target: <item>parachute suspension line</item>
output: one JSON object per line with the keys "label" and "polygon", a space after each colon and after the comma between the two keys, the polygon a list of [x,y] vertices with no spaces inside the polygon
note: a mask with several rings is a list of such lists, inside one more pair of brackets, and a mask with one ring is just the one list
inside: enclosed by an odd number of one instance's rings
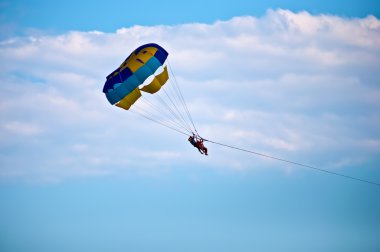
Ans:
{"label": "parachute suspension line", "polygon": [[178,102],[177,102],[175,94],[171,95],[166,90],[170,91],[171,85],[164,85],[161,90],[165,93],[165,98],[162,97],[162,92],[157,92],[156,94],[156,98],[173,116],[177,118],[178,123],[180,123],[185,127],[191,132],[193,132],[193,131],[190,125],[185,118],[183,114],[178,107]]}
{"label": "parachute suspension line", "polygon": [[162,106],[153,106],[155,107],[157,112],[159,113],[163,113],[163,119],[161,120],[165,121],[165,118],[169,118],[166,120],[173,123],[171,124],[175,124],[178,127],[190,133],[191,133],[191,130],[178,120],[177,116],[172,114],[170,110],[166,109],[156,109],[158,108],[162,108]]}
{"label": "parachute suspension line", "polygon": [[174,83],[178,94],[183,106],[185,109],[186,113],[192,124],[196,133],[198,133],[193,120],[186,104],[185,100],[183,96],[180,88],[173,71],[168,59],[168,65],[171,73],[174,79]]}
{"label": "parachute suspension line", "polygon": [[[182,133],[185,132],[190,132],[186,129],[183,129],[182,125],[181,127],[176,124],[172,121],[167,121],[163,119],[158,115],[157,114],[150,111],[151,107],[145,108],[141,107],[142,104],[141,103],[136,106],[132,107],[129,111],[133,112],[139,115],[145,117],[143,118],[148,118],[152,121],[160,124],[168,128],[170,128],[174,130],[179,131]],[[144,100],[141,101],[144,103]]]}
{"label": "parachute suspension line", "polygon": [[280,161],[307,168],[334,175],[349,179],[367,183],[373,185],[380,186],[380,183],[378,183],[362,179],[355,177],[350,176],[339,173],[334,172],[323,169],[318,168],[304,164],[287,160],[268,155],[249,150],[244,149],[229,145],[212,141],[211,140],[203,139],[205,141],[218,145],[248,153],[261,156],[267,158],[273,159],[279,161]]}
{"label": "parachute suspension line", "polygon": [[[175,88],[175,82],[173,82],[170,78],[170,83],[171,83],[168,87],[167,92],[164,90],[167,96],[169,96],[168,92],[169,94],[170,92],[170,96],[174,98],[172,100],[173,105],[177,108],[177,110],[186,123],[188,124],[190,129],[191,129],[191,127],[188,122],[192,122],[188,119],[190,118],[186,118],[189,120],[187,120],[183,117],[187,116],[185,108],[178,93]],[[183,111],[178,111],[181,109]],[[182,115],[185,114],[185,116]],[[175,102],[175,106],[174,104]]]}
{"label": "parachute suspension line", "polygon": [[178,113],[176,113],[175,109],[172,108],[168,102],[164,100],[158,92],[156,95],[157,101],[163,106],[159,106],[165,108],[166,108],[167,111],[171,113],[171,115],[175,117],[178,124],[180,124],[189,131],[191,132],[191,129],[186,122],[187,121],[184,121]]}
{"label": "parachute suspension line", "polygon": [[173,77],[173,80],[171,80],[172,87],[172,91],[174,94],[174,96],[178,98],[180,105],[180,106],[182,109],[182,110],[186,116],[188,121],[190,122],[193,128],[193,132],[196,132],[198,136],[198,133],[193,120],[190,114],[185,101],[182,94],[175,76],[173,71],[169,64],[169,68]]}
{"label": "parachute suspension line", "polygon": [[[177,119],[175,113],[173,116],[173,113],[168,109],[163,109],[163,107],[162,106],[158,106],[155,104],[154,104],[144,97],[142,96],[144,102],[145,102],[153,109],[159,113],[157,114],[165,114],[169,119],[169,121],[181,128],[187,130],[185,131],[190,131]],[[164,106],[165,108],[165,104],[164,101],[162,101]],[[156,100],[156,102],[160,102],[158,101]],[[160,119],[163,120],[165,119]]]}
{"label": "parachute suspension line", "polygon": [[183,96],[177,80],[172,69],[170,64],[168,60],[168,62],[169,68],[172,75],[174,79],[173,83],[174,83],[173,87],[174,91],[182,104],[182,106],[184,109],[186,113],[189,118],[189,119],[193,124],[194,128],[195,128],[191,115],[192,114],[190,114]]}
{"label": "parachute suspension line", "polygon": [[181,105],[178,101],[179,98],[175,96],[177,95],[172,90],[173,88],[171,80],[169,77],[170,85],[168,84],[162,87],[162,89],[165,94],[166,98],[164,99],[158,94],[159,97],[166,103],[166,107],[168,108],[175,114],[179,121],[181,121],[188,128],[190,132],[194,132],[193,131],[190,125],[186,119],[184,115],[184,112],[181,112]]}
{"label": "parachute suspension line", "polygon": [[150,120],[156,122],[160,122],[160,124],[168,126],[177,130],[183,131],[181,129],[181,128],[169,121],[165,121],[161,119],[153,113],[140,107],[136,107],[132,109],[129,111],[136,113],[140,115],[144,115],[145,118],[150,118]]}
{"label": "parachute suspension line", "polygon": [[171,125],[168,125],[160,121],[150,117],[140,112],[135,110],[134,112],[140,116],[141,116],[149,120],[159,124],[167,128],[177,132],[179,133],[187,136],[188,134],[182,131],[170,126]]}
{"label": "parachute suspension line", "polygon": [[199,138],[199,135],[184,98],[169,62],[167,62],[172,78],[169,79],[170,83],[166,85],[162,86],[161,90],[148,98],[145,96],[141,96],[139,100],[135,105],[131,107],[130,111],[135,113],[147,119],[184,135],[193,135],[195,133]]}
{"label": "parachute suspension line", "polygon": [[[158,112],[157,115],[164,114],[164,118],[166,117],[170,119],[168,120],[166,120],[166,122],[178,128],[179,129],[180,128],[190,133],[191,135],[191,131],[178,122],[178,121],[168,110],[164,109],[161,109],[160,110],[161,106],[157,106],[152,102],[148,99],[143,96],[141,98],[142,102],[146,104],[149,108],[151,108],[157,112]],[[161,121],[165,121],[165,120],[156,116],[157,119],[155,120]],[[150,113],[151,116],[153,119],[155,114]],[[146,114],[149,114],[146,110]],[[138,108],[139,108],[139,106],[135,106]]]}
{"label": "parachute suspension line", "polygon": [[184,99],[181,91],[179,87],[179,85],[175,79],[174,84],[174,90],[179,98],[182,104],[182,107],[191,123],[195,131],[197,132],[197,130],[195,126],[194,122],[188,109]]}
{"label": "parachute suspension line", "polygon": [[190,130],[190,132],[191,130],[192,132],[191,127],[187,122],[183,115],[184,114],[180,112],[180,111],[176,105],[173,101],[175,96],[174,95],[172,100],[169,95],[164,88],[163,90],[166,96],[173,106],[175,110],[176,110],[178,114],[181,118],[182,120]]}
{"label": "parachute suspension line", "polygon": [[170,84],[172,85],[169,85],[168,92],[170,91],[171,95],[173,98],[174,102],[175,102],[177,107],[181,110],[180,115],[181,113],[182,117],[187,123],[190,129],[192,129],[191,132],[196,132],[196,128],[195,128],[193,123],[192,123],[187,111],[176,88],[175,82],[171,80],[170,79]]}

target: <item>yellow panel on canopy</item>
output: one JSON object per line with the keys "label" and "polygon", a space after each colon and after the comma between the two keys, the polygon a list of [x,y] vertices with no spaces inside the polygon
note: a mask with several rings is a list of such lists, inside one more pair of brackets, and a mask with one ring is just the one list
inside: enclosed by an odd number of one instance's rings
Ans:
{"label": "yellow panel on canopy", "polygon": [[165,66],[164,71],[155,77],[150,84],[147,85],[140,89],[141,90],[145,92],[153,94],[160,90],[161,86],[163,86],[169,78],[167,70],[167,66]]}
{"label": "yellow panel on canopy", "polygon": [[127,110],[141,97],[141,93],[139,89],[140,88],[137,88],[135,89],[121,100],[120,101],[120,102],[115,105],[117,106]]}
{"label": "yellow panel on canopy", "polygon": [[[152,57],[153,57],[156,52],[157,52],[157,48],[151,47],[147,47],[142,50],[137,54],[136,54],[133,52],[128,59],[121,64],[121,70],[125,69],[127,67],[134,73]],[[142,63],[136,59],[138,59],[145,63]],[[143,52],[146,51],[146,53]]]}

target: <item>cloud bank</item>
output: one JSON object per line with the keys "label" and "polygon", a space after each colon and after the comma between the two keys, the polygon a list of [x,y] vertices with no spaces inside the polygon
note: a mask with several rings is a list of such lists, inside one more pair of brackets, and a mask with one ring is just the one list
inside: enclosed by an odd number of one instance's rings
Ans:
{"label": "cloud bank", "polygon": [[136,26],[120,29],[113,33],[104,33],[99,31],[81,32],[73,31],[58,35],[41,35],[11,38],[0,42],[0,89],[0,168],[2,178],[26,178],[53,180],[82,176],[120,175],[135,172],[154,173],[191,165],[215,168],[243,170],[264,167],[278,167],[283,165],[210,145],[210,158],[204,159],[189,145],[184,137],[126,111],[110,106],[101,91],[106,77],[130,52],[143,43],[157,42],[169,51],[169,59],[199,129],[206,138],[331,169],[375,164],[379,162],[380,138],[380,21],[372,16],[354,19],[325,15],[314,16],[306,12],[295,13],[285,10],[270,10],[261,18],[245,16],[208,24],[195,23],[172,26]]}

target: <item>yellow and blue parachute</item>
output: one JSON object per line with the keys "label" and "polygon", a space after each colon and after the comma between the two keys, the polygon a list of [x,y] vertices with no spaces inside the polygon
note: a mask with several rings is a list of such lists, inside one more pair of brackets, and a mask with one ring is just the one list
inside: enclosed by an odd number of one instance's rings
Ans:
{"label": "yellow and blue parachute", "polygon": [[[150,43],[142,45],[133,51],[124,61],[120,66],[106,77],[106,81],[102,90],[111,104],[132,112],[161,125],[186,135],[192,135],[196,130],[192,119],[179,86],[171,68],[170,73],[174,77],[170,79],[170,83],[166,84],[169,79],[168,67],[171,67],[167,59],[169,54],[166,50],[159,45],[154,43]],[[142,95],[142,91],[154,95]],[[162,89],[163,92],[157,92]]]}
{"label": "yellow and blue parachute", "polygon": [[[160,90],[169,78],[169,77],[166,65],[163,71],[159,74],[155,76],[154,75],[157,69],[163,66],[168,56],[168,52],[163,48],[157,44],[153,43],[149,43],[141,46],[134,50],[120,66],[110,74],[107,77],[103,90],[109,102],[112,104],[127,110],[141,97],[141,91],[153,94]],[[150,76],[154,76],[153,80],[148,84],[142,87],[140,87]]]}

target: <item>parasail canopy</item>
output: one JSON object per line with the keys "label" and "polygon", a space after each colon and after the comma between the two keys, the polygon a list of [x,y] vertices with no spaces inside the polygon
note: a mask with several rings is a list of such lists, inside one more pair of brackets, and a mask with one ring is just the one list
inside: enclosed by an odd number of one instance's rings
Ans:
{"label": "parasail canopy", "polygon": [[[109,102],[112,104],[127,110],[142,96],[140,91],[146,92],[152,94],[157,92],[166,83],[169,78],[167,67],[166,65],[163,71],[155,76],[155,72],[161,67],[162,67],[168,56],[168,52],[163,48],[157,44],[153,43],[149,43],[141,46],[134,50],[118,68],[108,75],[103,90]],[[142,87],[140,86],[151,76],[155,77],[147,84]]]}
{"label": "parasail canopy", "polygon": [[[142,45],[136,49],[123,61],[121,65],[107,76],[103,91],[111,104],[135,113],[141,116],[185,135],[191,135],[197,132],[193,121],[190,114],[179,86],[167,59],[169,54],[164,48],[155,43],[150,43]],[[170,81],[168,68],[170,69],[171,77]]]}

